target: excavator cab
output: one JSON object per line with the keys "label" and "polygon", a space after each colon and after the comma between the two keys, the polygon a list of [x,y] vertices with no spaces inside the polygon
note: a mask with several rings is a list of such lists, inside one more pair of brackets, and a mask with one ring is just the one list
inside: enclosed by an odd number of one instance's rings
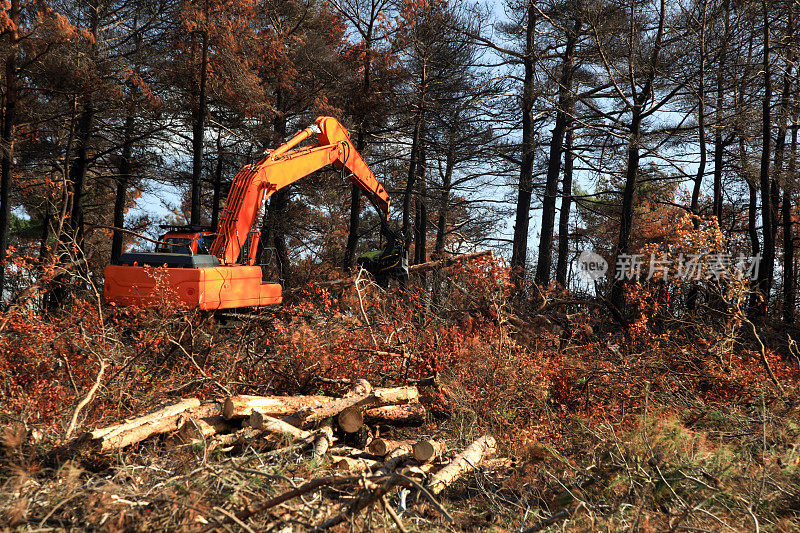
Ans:
{"label": "excavator cab", "polygon": [[204,226],[188,226],[160,225],[160,228],[168,231],[159,238],[160,242],[156,248],[156,252],[163,253],[172,253],[198,255],[208,255],[210,247],[216,237],[216,233],[212,231],[210,227]]}

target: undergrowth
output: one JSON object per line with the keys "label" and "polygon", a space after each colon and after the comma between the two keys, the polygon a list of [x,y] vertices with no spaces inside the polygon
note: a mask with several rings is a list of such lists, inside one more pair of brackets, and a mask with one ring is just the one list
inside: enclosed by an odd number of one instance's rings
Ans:
{"label": "undergrowth", "polygon": [[[262,500],[324,471],[328,465],[307,459],[288,461],[251,449],[235,454],[173,444],[171,438],[147,441],[110,457],[54,461],[48,452],[81,431],[119,421],[173,398],[193,396],[204,399],[234,394],[341,394],[351,379],[364,377],[376,386],[412,384],[426,378],[436,386],[420,388],[431,418],[421,431],[436,432],[458,450],[482,433],[496,434],[504,454],[518,460],[511,472],[480,471],[451,487],[443,500],[456,522],[450,523],[424,502],[406,510],[407,526],[421,530],[514,530],[533,526],[580,531],[794,530],[800,527],[800,408],[797,404],[798,361],[790,347],[768,324],[753,324],[733,304],[677,318],[648,308],[653,302],[645,286],[632,296],[633,320],[621,328],[598,301],[575,302],[555,292],[543,294],[543,303],[512,303],[507,269],[491,261],[454,268],[445,279],[434,273],[422,285],[386,292],[359,277],[353,286],[336,293],[312,287],[296,294],[282,307],[253,314],[215,315],[181,309],[167,300],[154,310],[100,306],[94,293],[79,294],[60,312],[40,313],[35,299],[3,313],[0,357],[3,440],[0,504],[6,522],[16,528],[93,528],[107,530],[199,530],[254,501]],[[250,522],[252,530],[302,530],[328,516],[346,495],[333,492],[288,504]],[[353,522],[356,529],[395,527],[379,508]]]}

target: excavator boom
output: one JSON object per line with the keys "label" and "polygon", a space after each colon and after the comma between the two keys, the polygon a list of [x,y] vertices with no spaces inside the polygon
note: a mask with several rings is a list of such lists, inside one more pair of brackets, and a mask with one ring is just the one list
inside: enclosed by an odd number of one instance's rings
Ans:
{"label": "excavator boom", "polygon": [[[257,163],[244,167],[235,177],[218,230],[218,236],[211,248],[211,254],[216,255],[225,265],[238,262],[242,246],[267,198],[276,191],[330,164],[350,171],[350,179],[371,197],[384,216],[388,218],[389,196],[350,141],[349,134],[336,119],[329,117],[319,117],[314,125],[300,132],[276,150],[268,154]],[[296,149],[296,145],[316,134],[318,143],[311,147]]]}

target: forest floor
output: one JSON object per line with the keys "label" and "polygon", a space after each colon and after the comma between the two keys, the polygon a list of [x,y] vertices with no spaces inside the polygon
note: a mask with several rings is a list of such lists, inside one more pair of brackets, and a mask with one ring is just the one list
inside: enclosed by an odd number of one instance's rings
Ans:
{"label": "forest floor", "polygon": [[386,503],[399,512],[399,523],[380,505],[373,506],[333,530],[493,531],[795,531],[800,529],[800,361],[791,335],[766,321],[752,322],[733,307],[702,308],[677,318],[640,290],[623,328],[600,302],[553,294],[543,294],[535,305],[511,305],[507,280],[500,266],[488,262],[454,270],[433,296],[414,290],[386,293],[364,282],[337,294],[311,288],[280,309],[226,319],[174,309],[117,309],[98,305],[91,295],[69,303],[69,311],[41,318],[27,304],[11,308],[1,319],[0,370],[5,374],[0,395],[3,428],[0,467],[0,522],[13,531],[95,530],[110,531],[167,530],[306,531],[340,512],[352,498],[352,490],[327,486],[236,522],[235,513],[312,479],[333,475],[328,461],[305,454],[275,454],[255,448],[209,450],[201,445],[183,445],[167,434],[109,454],[57,455],[51,453],[83,431],[112,424],[178,397],[219,398],[231,394],[343,394],[348,379],[365,378],[378,387],[402,386],[435,375],[434,386],[420,387],[421,400],[430,414],[421,427],[395,429],[392,438],[437,436],[458,452],[482,434],[495,435],[502,455],[516,460],[511,469],[475,469],[440,494],[435,503],[410,496],[403,507],[397,492]]}

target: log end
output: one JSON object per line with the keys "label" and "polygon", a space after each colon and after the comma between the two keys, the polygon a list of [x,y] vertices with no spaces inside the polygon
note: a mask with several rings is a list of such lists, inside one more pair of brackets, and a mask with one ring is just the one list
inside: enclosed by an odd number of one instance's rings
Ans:
{"label": "log end", "polygon": [[371,441],[368,447],[369,452],[375,455],[382,456],[386,455],[388,451],[388,447],[386,441],[380,438],[376,438]]}
{"label": "log end", "polygon": [[364,424],[364,420],[363,413],[359,410],[355,408],[348,408],[339,413],[337,420],[340,427],[345,433],[356,433]]}

